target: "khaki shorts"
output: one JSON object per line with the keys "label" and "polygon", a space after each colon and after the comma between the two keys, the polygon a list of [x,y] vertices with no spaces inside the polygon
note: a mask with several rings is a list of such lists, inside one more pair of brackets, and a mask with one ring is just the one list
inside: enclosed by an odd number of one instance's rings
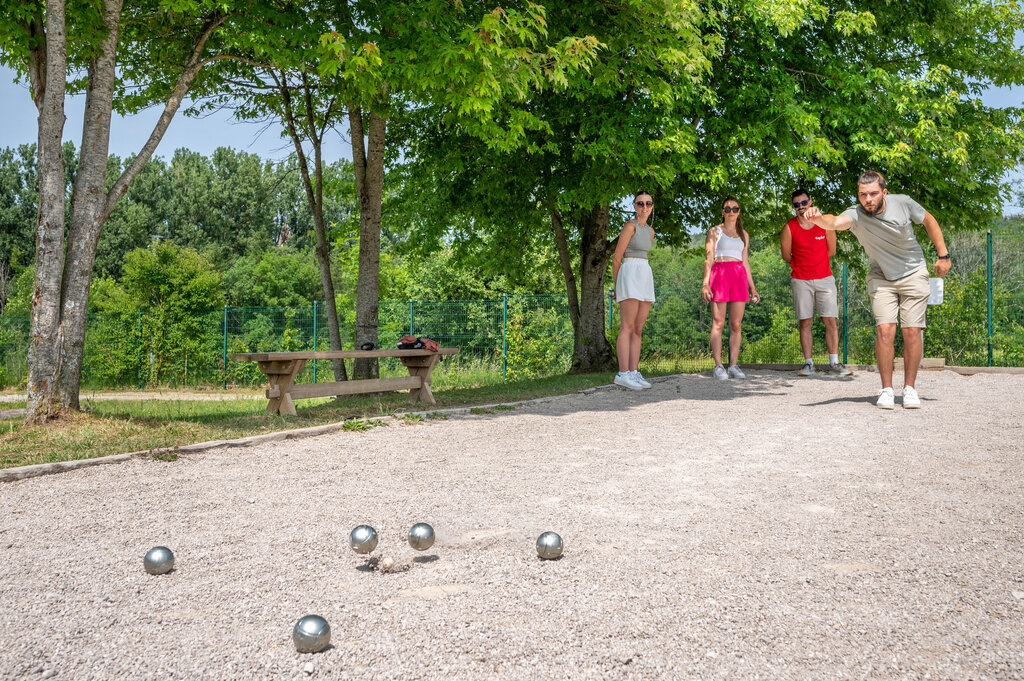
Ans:
{"label": "khaki shorts", "polygon": [[820,317],[838,317],[837,291],[834,277],[830,276],[825,278],[806,280],[791,278],[791,284],[794,306],[798,320],[808,319],[813,317],[815,306]]}
{"label": "khaki shorts", "polygon": [[876,324],[896,324],[898,319],[900,325],[905,328],[925,328],[927,304],[930,292],[929,277],[928,270],[926,266],[913,273],[895,281],[887,281],[881,273],[873,268],[869,272],[867,278],[867,287]]}

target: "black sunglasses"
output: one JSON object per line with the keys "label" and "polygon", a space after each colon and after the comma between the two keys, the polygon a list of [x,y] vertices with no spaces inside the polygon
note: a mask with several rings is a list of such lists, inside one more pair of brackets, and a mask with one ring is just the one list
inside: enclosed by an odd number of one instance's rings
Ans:
{"label": "black sunglasses", "polygon": [[726,206],[728,207],[723,207],[723,212],[728,213],[739,213],[740,211],[740,206],[730,207]]}
{"label": "black sunglasses", "polygon": [[653,206],[653,201],[636,201],[635,204],[637,206],[646,206],[650,207]]}
{"label": "black sunglasses", "polygon": [[810,202],[809,198],[808,200],[798,201],[800,202],[794,201],[792,205],[795,209],[796,208],[807,206]]}

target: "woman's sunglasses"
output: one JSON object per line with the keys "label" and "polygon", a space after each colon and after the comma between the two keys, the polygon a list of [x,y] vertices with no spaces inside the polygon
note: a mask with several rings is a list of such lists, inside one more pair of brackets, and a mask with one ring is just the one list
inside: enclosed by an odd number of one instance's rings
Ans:
{"label": "woman's sunglasses", "polygon": [[637,206],[645,206],[649,207],[653,206],[653,201],[636,201],[635,204]]}
{"label": "woman's sunglasses", "polygon": [[793,207],[796,208],[807,206],[810,202],[809,198],[808,200],[799,201],[799,202],[795,201],[792,203]]}
{"label": "woman's sunglasses", "polygon": [[733,207],[727,206],[723,208],[723,212],[728,213],[739,213],[740,211],[740,207],[738,206]]}

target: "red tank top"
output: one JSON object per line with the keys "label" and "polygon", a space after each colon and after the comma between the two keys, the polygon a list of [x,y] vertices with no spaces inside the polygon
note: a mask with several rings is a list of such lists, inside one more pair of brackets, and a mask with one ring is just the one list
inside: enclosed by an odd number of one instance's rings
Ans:
{"label": "red tank top", "polygon": [[790,264],[793,278],[800,280],[820,279],[832,276],[829,259],[825,229],[815,225],[810,229],[803,229],[794,217],[787,222],[792,238],[792,255]]}

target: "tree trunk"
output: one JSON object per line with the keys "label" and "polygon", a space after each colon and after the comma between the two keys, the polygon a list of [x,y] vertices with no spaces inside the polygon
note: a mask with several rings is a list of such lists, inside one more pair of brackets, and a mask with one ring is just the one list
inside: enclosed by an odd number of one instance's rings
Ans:
{"label": "tree trunk", "polygon": [[106,194],[106,176],[120,17],[122,8],[120,0],[107,0],[103,19],[107,32],[98,54],[89,65],[81,153],[73,190],[71,221],[64,267],[61,314],[64,331],[60,362],[61,369],[59,377],[61,400],[66,409],[79,409],[79,396],[89,291],[98,240],[105,220]]}
{"label": "tree trunk", "polygon": [[574,339],[573,358],[570,373],[588,373],[612,370],[616,364],[615,356],[605,334],[605,302],[604,281],[609,259],[614,251],[614,243],[608,240],[610,205],[595,205],[590,212],[582,215],[580,229],[581,238],[580,249],[581,258],[580,275],[580,306],[578,323],[574,325]]}
{"label": "tree trunk", "polygon": [[[368,115],[369,128],[367,133],[364,127],[364,116],[360,107],[354,107],[349,110],[350,130],[356,186],[360,207],[360,231],[356,309],[355,342],[357,348],[367,342],[378,344],[380,234],[381,230],[383,186],[383,169],[385,145],[386,119],[373,112]],[[355,378],[374,378],[380,375],[376,358],[355,359],[353,373]]]}
{"label": "tree trunk", "polygon": [[202,53],[211,35],[228,17],[221,13],[207,17],[150,137],[108,192],[104,190],[122,0],[105,0],[103,12],[107,30],[88,69],[88,84],[81,153],[72,198],[71,230],[65,251],[64,230],[65,180],[62,145],[67,69],[65,13],[63,1],[46,2],[44,31],[39,21],[30,27],[41,45],[30,52],[28,68],[33,86],[33,98],[39,108],[39,216],[37,222],[37,265],[30,334],[27,423],[41,423],[68,410],[78,408],[86,318],[93,264],[101,228],[131,183],[151,157],[204,62]]}
{"label": "tree trunk", "polygon": [[[65,172],[62,151],[63,127],[65,122],[64,105],[66,86],[66,43],[65,6],[61,0],[47,3],[45,22],[45,37],[30,55],[33,96],[39,110],[38,127],[38,159],[39,199],[36,229],[36,268],[31,313],[30,343],[28,350],[29,374],[27,384],[28,399],[26,423],[36,425],[60,414],[61,408],[58,382],[61,339],[60,306],[61,280],[64,258]],[[37,35],[44,32],[40,23],[36,23],[33,30]]]}
{"label": "tree trunk", "polygon": [[568,248],[568,241],[564,229],[564,224],[561,213],[556,209],[552,209],[551,213],[552,219],[552,225],[555,233],[557,250],[568,296],[568,306],[570,317],[574,330],[574,338],[578,338],[578,333],[580,314],[578,290],[576,279],[573,271]]}
{"label": "tree trunk", "polygon": [[[311,179],[308,165],[291,100],[291,91],[287,83],[285,73],[282,69],[278,83],[284,108],[282,114],[296,151],[298,164],[314,224],[316,239],[315,255],[318,263],[327,312],[330,343],[331,350],[338,351],[343,349],[330,261],[330,251],[323,213],[322,132],[318,132],[315,117],[312,109],[311,92],[308,81],[303,77],[303,89],[306,105],[306,122],[304,129],[313,147],[314,153],[314,173]],[[343,359],[331,359],[335,381],[347,381],[347,372]]]}

